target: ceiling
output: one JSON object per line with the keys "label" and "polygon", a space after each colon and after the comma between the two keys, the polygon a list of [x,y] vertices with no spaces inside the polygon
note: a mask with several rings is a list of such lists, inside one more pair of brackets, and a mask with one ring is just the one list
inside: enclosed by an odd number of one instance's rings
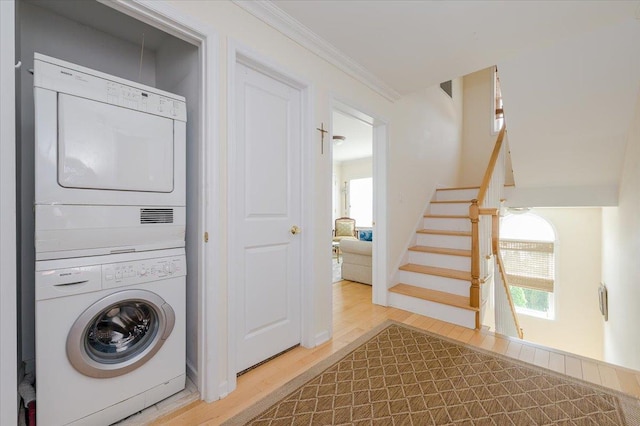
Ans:
{"label": "ceiling", "polygon": [[[363,82],[390,100],[497,64],[501,80],[515,182],[518,188],[555,188],[560,188],[568,194],[589,193],[600,188],[616,197],[630,125],[640,89],[640,1],[387,1],[329,0],[319,1],[273,0],[266,3],[288,16],[290,27],[296,21],[318,37],[326,42],[323,48],[331,54],[317,53],[342,69],[344,58],[351,59],[370,74],[359,72],[357,67],[351,67]],[[585,198],[574,205],[597,205],[597,201]],[[376,78],[393,91],[376,88]],[[295,34],[284,32],[296,40]]]}
{"label": "ceiling", "polygon": [[373,147],[373,129],[371,125],[364,122],[353,117],[334,111],[332,117],[333,123],[333,127],[332,131],[333,135],[340,135],[346,138],[341,144],[334,143],[333,148],[333,162],[341,162],[372,157]]}
{"label": "ceiling", "polygon": [[526,49],[541,47],[573,35],[616,23],[638,14],[639,1],[443,1],[383,0],[363,2],[359,0],[326,0],[320,1],[272,0],[273,4],[349,57],[400,93],[405,94],[491,66]]}

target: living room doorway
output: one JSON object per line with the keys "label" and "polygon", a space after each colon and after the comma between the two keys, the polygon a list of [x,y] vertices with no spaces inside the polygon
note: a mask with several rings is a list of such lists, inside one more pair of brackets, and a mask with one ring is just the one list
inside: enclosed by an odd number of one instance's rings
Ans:
{"label": "living room doorway", "polygon": [[333,256],[332,263],[334,282],[344,279],[372,286],[373,303],[386,305],[386,211],[386,178],[387,126],[386,121],[370,115],[339,101],[333,100],[331,113],[332,204],[331,202],[332,215]]}
{"label": "living room doorway", "polygon": [[[371,239],[373,223],[373,126],[347,114],[334,110],[332,114],[332,143],[333,147],[332,164],[332,193],[333,253],[333,282],[345,279],[371,285],[372,279],[371,257],[372,243]],[[347,263],[345,264],[345,249]],[[352,245],[346,244],[350,240]]]}

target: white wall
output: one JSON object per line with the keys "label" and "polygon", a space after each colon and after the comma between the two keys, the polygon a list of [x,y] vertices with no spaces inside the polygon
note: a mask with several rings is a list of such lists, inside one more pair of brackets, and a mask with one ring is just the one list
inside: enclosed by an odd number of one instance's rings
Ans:
{"label": "white wall", "polygon": [[[459,100],[452,101],[437,86],[406,97],[394,104],[261,21],[231,2],[171,1],[170,5],[186,16],[190,16],[214,28],[220,36],[221,43],[220,68],[220,102],[221,108],[219,136],[221,143],[220,157],[214,166],[220,175],[221,204],[227,199],[226,177],[228,173],[226,145],[227,137],[227,42],[232,39],[267,57],[274,63],[313,84],[314,127],[330,122],[331,112],[329,103],[331,95],[337,95],[349,105],[359,106],[364,111],[389,121],[389,168],[388,187],[389,201],[388,222],[394,225],[389,233],[388,258],[390,269],[405,248],[406,240],[414,231],[414,225],[437,184],[456,184],[461,134],[461,83],[458,79],[453,85]],[[315,134],[317,145],[314,155],[315,184],[313,204],[314,218],[313,229],[305,231],[316,237],[313,256],[315,316],[316,332],[319,336],[330,331],[331,281],[331,255],[330,246],[332,223],[331,211],[324,206],[331,205],[332,162],[327,153],[320,155],[319,134]],[[226,214],[222,208],[219,225],[223,231],[221,247],[227,247]],[[226,328],[226,305],[221,305],[216,317],[216,322],[222,330]],[[214,279],[229,286],[226,270],[218,270]],[[222,355],[218,366],[221,377],[225,376],[227,359]],[[226,342],[226,336],[219,336],[217,342],[223,354]],[[227,264],[226,251],[222,250],[221,264]]]}
{"label": "white wall", "polygon": [[493,76],[493,66],[463,77],[464,87],[462,152],[459,174],[459,185],[464,186],[480,186],[490,158],[497,136],[493,131]]}
{"label": "white wall", "polygon": [[334,223],[336,218],[343,216],[343,208],[344,202],[345,192],[343,192],[343,180],[342,182],[340,163],[334,162],[332,171],[333,169],[332,206],[332,222]]}
{"label": "white wall", "polygon": [[[17,340],[17,315],[16,226],[16,167],[15,142],[17,133],[15,126],[15,106],[14,101],[17,82],[14,65],[17,53],[12,42],[0,49],[0,225],[0,323],[2,327],[0,331],[0,424],[12,425],[17,423],[17,412],[18,402],[17,387],[20,356]],[[11,40],[11,35],[15,32],[14,3],[0,1],[0,40]]]}
{"label": "white wall", "polygon": [[[28,361],[27,368],[32,369],[31,361],[35,358],[35,286],[34,264],[35,266],[33,205],[34,199],[34,133],[33,76],[27,72],[33,68],[33,53],[37,52],[138,82],[140,58],[140,46],[128,42],[91,28],[26,2],[19,2],[19,17],[20,59],[23,64],[19,73],[19,120],[17,154],[19,159],[18,166],[18,186],[19,190],[18,223],[19,259],[18,280],[20,291],[20,330],[22,360]],[[145,50],[140,83],[155,86],[155,55],[153,51]]]}
{"label": "white wall", "polygon": [[389,166],[389,175],[387,191],[388,217],[388,233],[389,273],[392,277],[401,262],[403,255],[415,233],[417,223],[422,218],[427,201],[431,199],[437,186],[456,186],[460,159],[462,136],[462,108],[463,102],[462,79],[453,79],[453,99],[448,97],[438,85],[404,97],[397,104],[392,116],[390,149],[388,162]]}
{"label": "white wall", "polygon": [[[368,158],[346,161],[337,164],[336,167],[340,171],[335,175],[340,176],[339,187],[342,190],[345,186],[345,182],[348,182],[353,179],[368,178],[373,176],[373,162],[371,157]],[[347,207],[348,207],[345,203],[345,198],[343,193],[340,193],[341,197],[339,197],[339,212],[340,216],[348,216]]]}
{"label": "white wall", "polygon": [[640,310],[637,305],[640,300],[640,145],[640,97],[638,97],[633,120],[628,134],[625,161],[621,176],[618,207],[604,208],[603,217],[602,279],[608,289],[609,301],[609,320],[605,323],[604,332],[605,341],[604,358],[608,362],[634,369],[640,370],[640,337],[637,326],[640,322]]}
{"label": "white wall", "polygon": [[524,331],[525,340],[599,360],[603,360],[603,320],[599,310],[597,292],[601,275],[601,234],[602,208],[532,208],[532,213],[539,215],[549,221],[555,229],[557,242],[555,296],[555,320],[550,320],[519,314],[520,324]]}

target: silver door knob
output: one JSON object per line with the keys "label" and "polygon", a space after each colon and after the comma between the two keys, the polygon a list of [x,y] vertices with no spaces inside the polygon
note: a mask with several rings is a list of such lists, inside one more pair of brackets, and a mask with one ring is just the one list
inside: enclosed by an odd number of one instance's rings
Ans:
{"label": "silver door knob", "polygon": [[295,235],[300,233],[301,231],[301,229],[297,226],[295,225],[291,227],[290,231],[292,235]]}

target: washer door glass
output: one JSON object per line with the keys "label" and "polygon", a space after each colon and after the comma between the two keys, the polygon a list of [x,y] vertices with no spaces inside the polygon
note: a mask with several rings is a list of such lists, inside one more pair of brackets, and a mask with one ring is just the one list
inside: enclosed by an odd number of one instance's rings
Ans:
{"label": "washer door glass", "polygon": [[124,301],[106,309],[99,313],[88,327],[85,340],[87,354],[94,360],[101,363],[116,363],[130,359],[148,347],[158,332],[159,326],[159,319],[153,307],[148,303],[141,301]]}
{"label": "washer door glass", "polygon": [[124,290],[109,295],[99,300],[87,308],[75,321],[68,334],[66,347],[68,359],[76,370],[90,377],[105,378],[123,375],[138,368],[152,358],[172,332],[175,322],[175,314],[171,306],[155,293],[144,290]]}

